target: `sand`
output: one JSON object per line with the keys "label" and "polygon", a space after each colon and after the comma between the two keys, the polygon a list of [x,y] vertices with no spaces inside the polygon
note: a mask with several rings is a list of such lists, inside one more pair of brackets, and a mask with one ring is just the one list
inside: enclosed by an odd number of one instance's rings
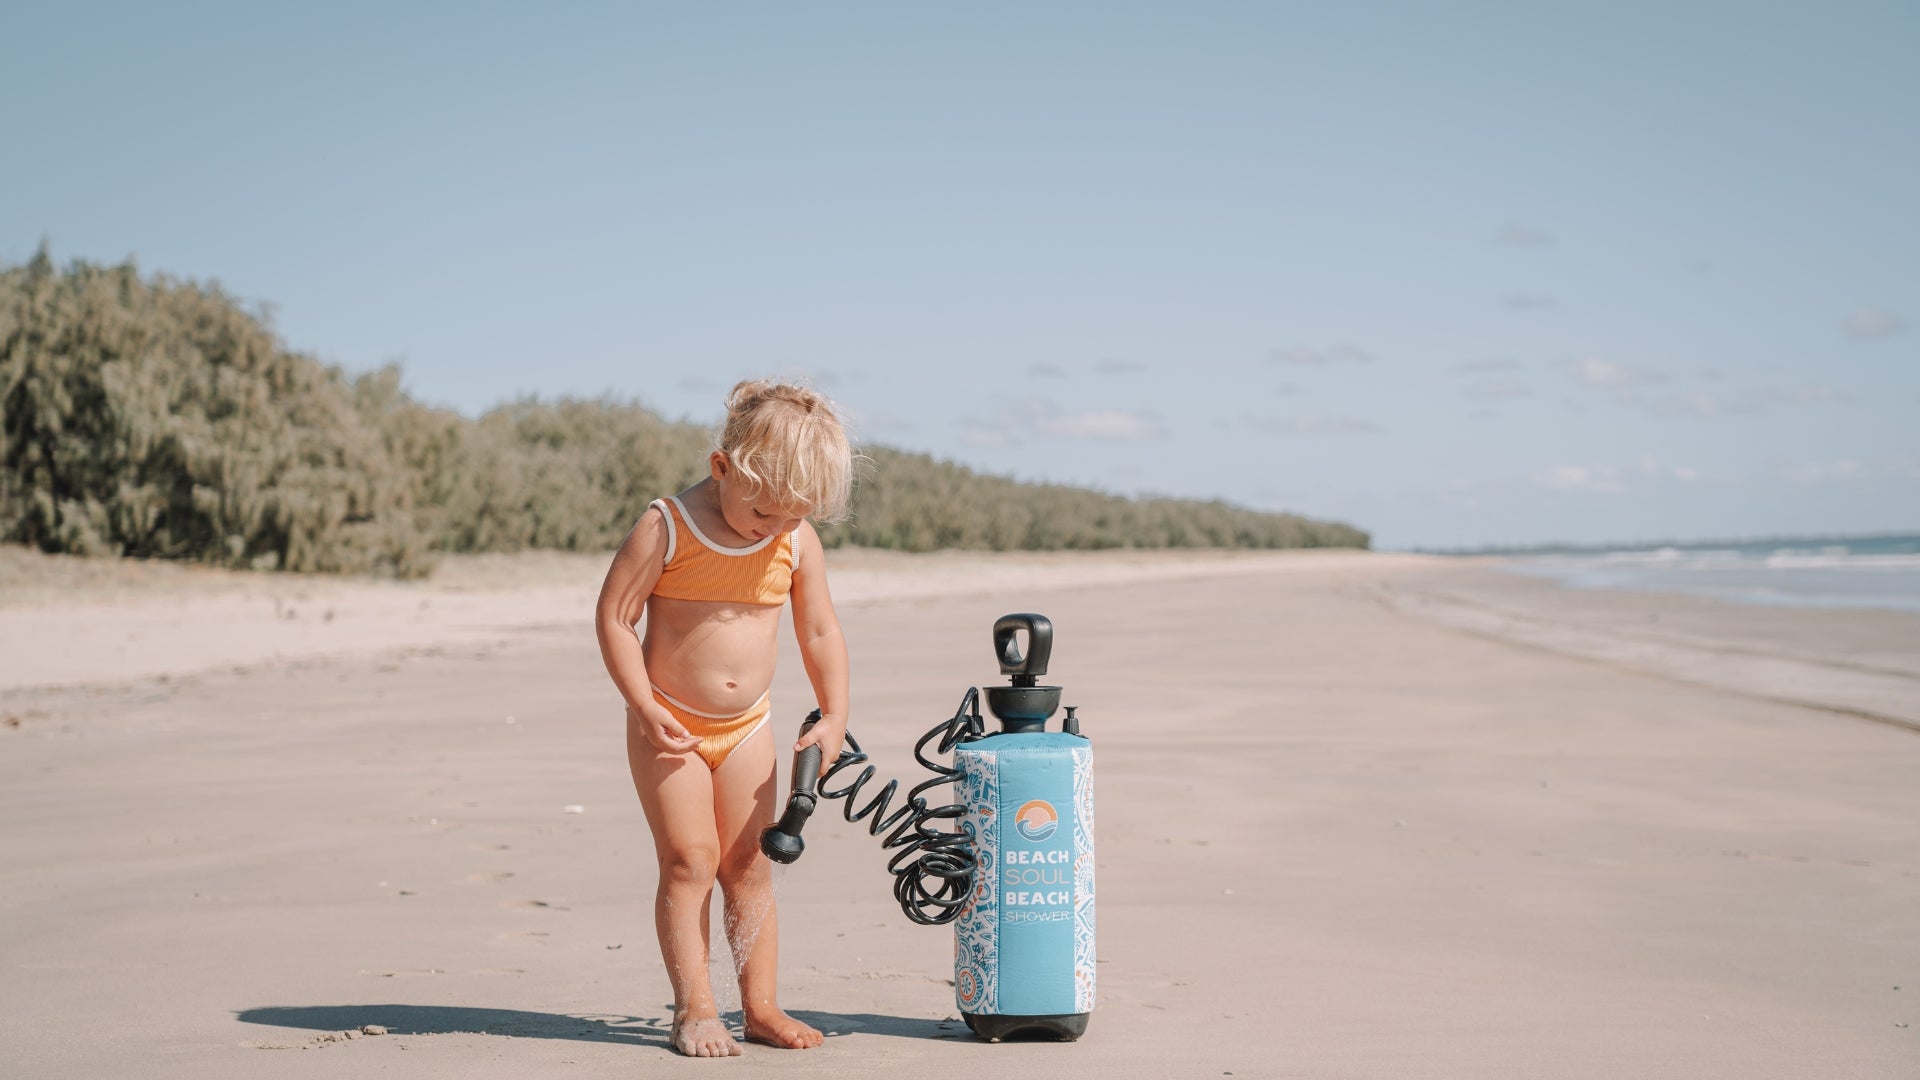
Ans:
{"label": "sand", "polygon": [[[785,1004],[831,1034],[823,1048],[695,1063],[664,1048],[669,996],[650,927],[651,846],[625,770],[619,712],[586,622],[604,558],[556,556],[456,561],[428,582],[404,585],[74,562],[6,552],[0,561],[0,1030],[6,1074],[29,1077],[635,1076],[708,1069],[805,1077],[967,1073],[1064,1077],[1912,1077],[1920,1073],[1920,758],[1920,618],[1872,613],[1773,611],[1635,594],[1574,592],[1460,562],[1366,554],[893,557],[835,553],[833,579],[855,660],[855,731],[886,773],[916,780],[910,745],[973,684],[993,679],[990,622],[1010,610],[1047,613],[1058,629],[1052,672],[1095,742],[1099,809],[1099,1004],[1081,1043],[981,1044],[953,1019],[950,932],[911,925],[892,905],[878,842],[836,818],[815,817],[802,861],[779,871]],[[790,643],[774,690],[780,724],[796,726],[808,702]]]}

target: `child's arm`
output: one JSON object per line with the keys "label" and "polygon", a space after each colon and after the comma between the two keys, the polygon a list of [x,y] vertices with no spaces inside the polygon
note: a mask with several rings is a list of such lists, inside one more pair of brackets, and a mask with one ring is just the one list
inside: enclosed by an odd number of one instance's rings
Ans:
{"label": "child's arm", "polygon": [[663,516],[650,508],[636,523],[612,561],[595,608],[596,631],[603,659],[611,678],[634,714],[638,714],[647,741],[662,752],[684,754],[696,748],[700,742],[654,699],[639,640],[634,629],[662,572],[668,536]]}
{"label": "child's arm", "polygon": [[801,656],[822,714],[821,720],[795,743],[795,751],[817,743],[823,752],[823,767],[830,767],[839,755],[849,719],[849,662],[844,636],[828,590],[823,547],[812,525],[803,520],[798,528],[799,560],[792,586],[793,620]]}

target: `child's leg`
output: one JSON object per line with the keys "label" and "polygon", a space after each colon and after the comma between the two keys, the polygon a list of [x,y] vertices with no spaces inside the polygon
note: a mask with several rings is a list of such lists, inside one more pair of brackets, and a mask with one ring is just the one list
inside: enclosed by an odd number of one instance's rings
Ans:
{"label": "child's leg", "polygon": [[696,754],[676,755],[659,753],[646,739],[630,709],[628,720],[628,750],[630,769],[653,836],[659,871],[655,905],[656,929],[675,1000],[672,1040],[676,1049],[690,1056],[734,1056],[741,1050],[721,1023],[708,974],[709,944],[708,907],[721,850],[715,818],[714,784],[706,763]]}
{"label": "child's leg", "polygon": [[715,812],[722,849],[718,875],[723,890],[726,931],[737,963],[746,1037],[750,1040],[788,1048],[807,1048],[821,1044],[823,1033],[783,1012],[777,1003],[778,929],[773,894],[770,862],[759,852],[760,831],[775,820],[776,791],[773,740],[770,728],[764,727],[738,746],[712,774]]}

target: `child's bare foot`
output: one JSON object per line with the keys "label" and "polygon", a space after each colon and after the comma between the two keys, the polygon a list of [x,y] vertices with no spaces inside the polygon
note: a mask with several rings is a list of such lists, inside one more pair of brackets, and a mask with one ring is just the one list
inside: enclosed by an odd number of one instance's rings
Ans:
{"label": "child's bare foot", "polygon": [[724,1024],[717,1016],[692,1017],[676,1013],[671,1030],[672,1046],[683,1055],[697,1057],[739,1056],[742,1052],[741,1047],[731,1036]]}
{"label": "child's bare foot", "polygon": [[823,1033],[776,1008],[746,1015],[743,1024],[743,1031],[747,1040],[781,1048],[804,1049],[820,1045],[824,1040]]}

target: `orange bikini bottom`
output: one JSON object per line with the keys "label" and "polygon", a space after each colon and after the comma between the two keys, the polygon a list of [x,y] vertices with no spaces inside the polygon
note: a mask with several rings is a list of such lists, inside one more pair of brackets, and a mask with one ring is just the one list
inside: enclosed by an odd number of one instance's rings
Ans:
{"label": "orange bikini bottom", "polygon": [[770,691],[743,713],[730,717],[698,711],[671,697],[656,687],[652,687],[654,698],[693,735],[701,740],[696,752],[706,761],[710,769],[718,769],[736,747],[743,743],[765,724],[770,713]]}

